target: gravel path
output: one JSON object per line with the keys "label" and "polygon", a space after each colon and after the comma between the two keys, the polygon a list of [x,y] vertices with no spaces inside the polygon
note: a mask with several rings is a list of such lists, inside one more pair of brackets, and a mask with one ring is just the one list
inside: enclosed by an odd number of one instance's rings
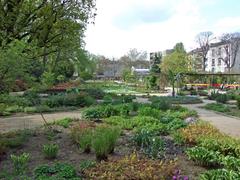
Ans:
{"label": "gravel path", "polygon": [[[216,113],[212,111],[206,110],[200,107],[208,103],[214,102],[215,101],[204,100],[204,103],[200,104],[193,104],[183,105],[183,106],[193,110],[196,110],[198,112],[200,119],[204,120],[209,122],[216,127],[221,131],[231,136],[235,137],[240,138],[240,119],[232,117],[225,116],[221,114]],[[44,124],[40,114],[36,114],[34,115],[18,116],[14,116],[10,117],[0,118],[0,132],[6,132],[19,129],[30,128],[34,128],[40,126]],[[54,113],[44,114],[44,116],[48,122],[52,122],[52,121],[66,117],[77,118],[81,118],[81,113],[78,111],[73,111],[71,112],[60,112]],[[150,102],[145,98],[137,98],[138,103],[139,102],[146,103]]]}
{"label": "gravel path", "polygon": [[[38,127],[44,124],[44,122],[40,114],[36,114],[32,115],[20,116],[16,116],[0,118],[0,132],[6,132],[14,130],[29,128],[33,128]],[[69,112],[61,112],[44,114],[44,116],[48,123],[49,122],[53,122],[54,120],[61,119],[66,117],[75,118],[81,118],[81,113],[78,111],[73,111]]]}
{"label": "gravel path", "polygon": [[238,118],[231,117],[216,113],[212,111],[206,110],[202,108],[201,107],[208,103],[211,103],[216,101],[204,100],[204,103],[200,104],[195,104],[183,105],[183,106],[193,110],[195,110],[197,111],[200,118],[201,119],[209,122],[216,127],[222,132],[234,137],[240,138],[240,119]]}

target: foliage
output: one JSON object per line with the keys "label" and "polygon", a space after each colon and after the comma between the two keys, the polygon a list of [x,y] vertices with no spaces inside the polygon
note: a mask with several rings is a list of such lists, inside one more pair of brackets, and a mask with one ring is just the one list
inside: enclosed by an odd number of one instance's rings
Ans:
{"label": "foliage", "polygon": [[65,106],[81,106],[79,107],[89,106],[95,103],[95,100],[91,97],[84,93],[70,93],[68,94],[64,94],[51,96],[46,99],[43,103],[52,108],[54,107]]}
{"label": "foliage", "polygon": [[185,143],[192,144],[197,144],[197,143],[200,138],[208,136],[209,137],[217,137],[222,136],[222,135],[219,130],[208,123],[204,122],[196,122],[198,123],[191,124],[188,126],[182,129],[180,129],[177,131],[181,134],[179,134],[183,139]]}
{"label": "foliage", "polygon": [[92,168],[96,166],[96,162],[91,160],[84,160],[80,162],[80,169],[83,171],[87,169]]}
{"label": "foliage", "polygon": [[199,164],[202,165],[210,167],[216,167],[220,166],[221,153],[217,151],[212,151],[207,149],[203,147],[195,147],[191,148],[188,148],[186,152],[189,158],[189,159],[193,160]]}
{"label": "foliage", "polygon": [[164,150],[164,142],[161,138],[157,137],[156,136],[153,132],[149,131],[146,129],[141,129],[141,131],[139,131],[134,135],[133,140],[140,149],[147,155],[153,158],[160,158],[163,156]]}
{"label": "foliage", "polygon": [[49,159],[53,159],[56,158],[59,150],[59,146],[56,144],[45,144],[47,145],[43,145],[43,151],[45,158]]}
{"label": "foliage", "polygon": [[84,152],[89,153],[91,151],[91,147],[93,136],[93,130],[95,127],[92,123],[88,122],[80,122],[78,125],[74,126],[71,130],[71,134],[74,141],[75,142],[77,143]]}
{"label": "foliage", "polygon": [[168,100],[164,99],[158,99],[153,101],[152,100],[152,105],[151,106],[157,109],[159,109],[165,111],[171,108],[171,104]]}
{"label": "foliage", "polygon": [[215,111],[220,112],[229,112],[230,110],[230,109],[227,105],[216,103],[210,103],[208,104],[207,104],[203,107],[206,109]]}
{"label": "foliage", "polygon": [[14,155],[10,155],[11,160],[13,164],[14,170],[17,175],[23,174],[26,171],[28,162],[30,159],[30,155],[28,153],[24,153],[18,156]]}
{"label": "foliage", "polygon": [[161,113],[162,113],[161,111],[154,108],[148,107],[141,107],[140,109],[139,107],[138,114],[140,116],[150,116],[154,118],[158,118],[157,119],[161,117]]}
{"label": "foliage", "polygon": [[218,136],[218,138],[206,136],[207,137],[203,137],[198,140],[198,144],[201,146],[206,148],[210,150],[222,152],[220,153],[226,156],[227,155],[229,155],[240,158],[240,144],[239,140],[237,140],[231,137],[227,136]]}
{"label": "foliage", "polygon": [[221,103],[225,104],[228,100],[228,95],[226,94],[220,94],[216,97],[216,101],[219,103]]}
{"label": "foliage", "polygon": [[138,179],[149,179],[150,176],[153,179],[164,179],[168,178],[171,179],[173,175],[174,170],[176,167],[176,163],[175,161],[165,162],[143,158],[140,159],[136,154],[133,154],[128,157],[123,158],[118,160],[112,160],[107,162],[103,162],[99,163],[96,167],[86,170],[86,172],[85,173],[88,179],[127,179],[131,178]]}
{"label": "foliage", "polygon": [[115,145],[117,140],[120,135],[120,131],[119,129],[114,127],[110,127],[106,126],[107,127],[102,126],[95,129],[94,136],[92,142],[92,146],[96,154],[97,161],[98,160],[103,160],[107,159],[107,157],[108,153],[112,153],[114,150]]}
{"label": "foliage", "polygon": [[120,116],[111,116],[111,117],[104,119],[104,122],[110,125],[117,126],[121,127],[122,129],[131,130],[134,128],[134,123],[132,119],[127,118]]}
{"label": "foliage", "polygon": [[28,138],[31,134],[32,136],[32,131],[28,130],[23,130],[21,131],[17,131],[9,132],[4,134],[0,134],[0,144],[2,144],[7,148],[17,148],[22,146],[25,141],[27,141]]}
{"label": "foliage", "polygon": [[239,173],[232,170],[222,169],[218,169],[214,170],[210,170],[205,172],[200,175],[199,179],[202,180],[210,180],[208,179],[215,180],[220,180],[218,179],[225,180],[232,180],[239,179],[240,177]]}
{"label": "foliage", "polygon": [[159,100],[163,100],[167,101],[172,104],[191,104],[202,103],[202,100],[196,97],[184,96],[179,96],[173,97],[169,96],[163,97],[152,96],[150,99],[151,102],[157,102]]}
{"label": "foliage", "polygon": [[240,108],[240,96],[237,96],[236,101],[237,99],[237,106],[239,110]]}
{"label": "foliage", "polygon": [[60,179],[81,179],[78,175],[77,177],[77,173],[74,167],[71,165],[64,163],[57,163],[51,166],[47,165],[41,165],[35,168],[34,173],[34,179],[40,180],[45,179],[51,179],[55,180]]}
{"label": "foliage", "polygon": [[73,122],[73,119],[71,118],[65,118],[58,120],[53,123],[54,124],[61,126],[65,128],[68,128],[69,127],[71,122]]}

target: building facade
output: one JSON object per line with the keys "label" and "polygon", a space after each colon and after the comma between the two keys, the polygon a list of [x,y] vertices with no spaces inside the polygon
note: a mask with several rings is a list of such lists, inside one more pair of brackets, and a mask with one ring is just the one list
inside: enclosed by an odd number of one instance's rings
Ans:
{"label": "building facade", "polygon": [[[207,61],[205,63],[205,70],[206,72],[217,73],[222,72],[220,73],[229,72],[236,73],[240,73],[240,45],[238,49],[233,49],[237,47],[233,46],[229,43],[217,42],[219,43],[211,43],[206,57]],[[203,70],[203,62],[201,54],[201,50],[202,49],[198,48],[189,52],[189,54],[192,58],[194,62],[194,67],[193,69],[198,72],[202,72]]]}

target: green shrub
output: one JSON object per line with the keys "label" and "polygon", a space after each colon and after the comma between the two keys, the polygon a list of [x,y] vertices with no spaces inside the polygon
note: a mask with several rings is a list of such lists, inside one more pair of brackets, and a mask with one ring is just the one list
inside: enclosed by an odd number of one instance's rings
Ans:
{"label": "green shrub", "polygon": [[119,109],[118,109],[115,107],[111,105],[107,105],[101,109],[103,110],[102,114],[105,119],[107,117],[119,115]]}
{"label": "green shrub", "polygon": [[118,106],[120,111],[120,115],[126,117],[129,115],[131,108],[132,107],[128,104],[124,104],[120,106]]}
{"label": "green shrub", "polygon": [[118,138],[120,134],[120,130],[110,127],[97,127],[95,131],[93,140],[92,141],[92,146],[96,154],[97,161],[98,160],[103,160],[107,159],[107,157],[108,153],[112,153],[114,150],[115,145]]}
{"label": "green shrub", "polygon": [[142,129],[142,130],[138,132],[134,135],[133,140],[138,147],[147,155],[153,158],[155,158],[162,157],[164,150],[164,141],[158,137],[155,136],[155,133],[153,133],[149,131],[146,129]]}
{"label": "green shrub", "polygon": [[196,162],[201,165],[211,167],[220,166],[220,160],[222,156],[220,152],[216,151],[211,151],[203,147],[194,147],[192,148],[188,148],[186,152],[189,158],[190,159]]}
{"label": "green shrub", "polygon": [[36,113],[37,112],[37,108],[35,107],[25,107],[24,110],[24,112],[29,113]]}
{"label": "green shrub", "polygon": [[207,104],[203,107],[206,109],[220,112],[229,112],[230,110],[230,109],[227,105],[216,103],[211,103]]}
{"label": "green shrub", "polygon": [[43,146],[43,151],[45,158],[49,159],[53,159],[56,158],[59,150],[59,146],[55,144],[48,144]]}
{"label": "green shrub", "polygon": [[165,111],[171,108],[171,104],[170,101],[169,101],[165,99],[159,99],[157,100],[152,102],[152,107],[158,109]]}
{"label": "green shrub", "polygon": [[239,110],[240,108],[240,96],[237,96],[236,98],[237,102],[237,106]]}
{"label": "green shrub", "polygon": [[117,126],[121,127],[122,129],[131,130],[134,128],[134,123],[132,119],[121,117],[123,116],[111,116],[111,117],[104,119],[104,122],[110,125]]}
{"label": "green shrub", "polygon": [[47,165],[41,165],[35,168],[34,173],[34,179],[38,180],[49,179],[57,180],[58,179],[81,179],[81,178],[77,176],[77,173],[74,167],[71,165],[64,163],[57,163],[51,166]]}
{"label": "green shrub", "polygon": [[18,156],[14,155],[10,155],[11,160],[13,164],[14,170],[17,175],[23,174],[26,171],[28,162],[30,158],[30,155],[28,153],[24,153]]}
{"label": "green shrub", "polygon": [[171,104],[191,104],[202,103],[202,100],[197,97],[183,96],[178,96],[174,97],[170,96],[163,96],[159,97],[155,96],[152,96],[150,99],[150,101],[154,103],[155,102],[159,101],[160,100],[164,100]]}
{"label": "green shrub", "polygon": [[89,153],[91,150],[91,145],[92,141],[93,131],[92,129],[87,127],[82,127],[84,128],[76,128],[78,129],[74,128],[72,130],[72,137],[73,139],[80,147],[85,153]]}
{"label": "green shrub", "polygon": [[210,170],[205,172],[200,175],[199,179],[202,180],[221,180],[219,179],[224,180],[235,180],[240,179],[240,175],[239,173],[232,170],[222,169],[218,169],[216,170]]}
{"label": "green shrub", "polygon": [[236,158],[232,156],[225,156],[227,157],[224,157],[221,159],[221,163],[226,169],[233,170],[237,172],[240,172],[240,159]]}
{"label": "green shrub", "polygon": [[23,107],[16,105],[11,105],[13,106],[9,106],[4,110],[7,112],[12,113],[23,112]]}
{"label": "green shrub", "polygon": [[148,107],[141,107],[140,109],[139,107],[138,114],[140,116],[150,116],[158,119],[159,118],[160,118],[162,112],[161,111],[154,108]]}
{"label": "green shrub", "polygon": [[65,128],[68,128],[69,127],[71,122],[73,122],[73,119],[71,118],[65,118],[58,120],[53,123],[60,126],[61,126]]}
{"label": "green shrub", "polygon": [[83,111],[83,114],[85,118],[90,119],[98,119],[102,117],[103,115],[102,108],[98,107],[91,107],[93,108],[89,108]]}
{"label": "green shrub", "polygon": [[95,167],[96,166],[96,162],[91,160],[84,160],[80,162],[80,169],[83,171],[89,168]]}
{"label": "green shrub", "polygon": [[228,97],[227,94],[220,94],[216,97],[216,101],[219,103],[223,103],[224,104],[228,101]]}
{"label": "green shrub", "polygon": [[207,148],[207,149],[215,151],[219,151],[222,154],[226,156],[227,155],[229,155],[240,158],[240,141],[235,139],[231,137],[226,136],[222,136],[217,138],[213,137],[209,137],[207,136],[203,138],[200,138],[198,144],[203,147]]}

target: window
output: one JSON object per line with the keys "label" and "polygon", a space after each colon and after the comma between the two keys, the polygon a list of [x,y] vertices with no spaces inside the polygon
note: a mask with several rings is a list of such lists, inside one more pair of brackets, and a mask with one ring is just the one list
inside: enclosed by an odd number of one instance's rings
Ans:
{"label": "window", "polygon": [[215,68],[213,66],[212,70],[213,74],[215,72]]}
{"label": "window", "polygon": [[215,49],[212,49],[212,57],[215,57]]}
{"label": "window", "polygon": [[222,66],[221,65],[222,60],[220,59],[218,59],[218,66]]}
{"label": "window", "polygon": [[212,66],[215,66],[215,59],[212,59]]}
{"label": "window", "polygon": [[222,54],[222,52],[221,54],[222,50],[220,46],[218,49],[218,55],[221,56]]}

